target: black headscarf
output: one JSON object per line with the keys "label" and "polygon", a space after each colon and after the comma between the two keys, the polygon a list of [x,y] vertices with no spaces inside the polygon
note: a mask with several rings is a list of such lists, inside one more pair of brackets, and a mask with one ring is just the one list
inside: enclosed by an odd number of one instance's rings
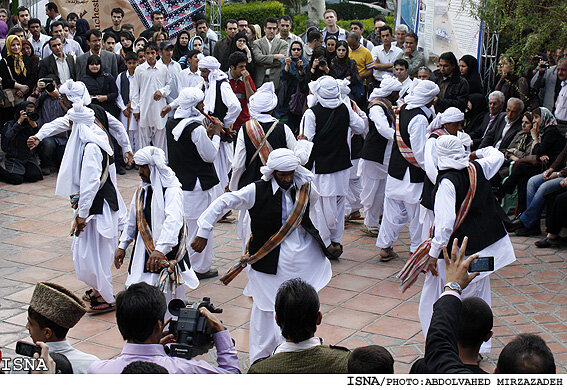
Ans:
{"label": "black headscarf", "polygon": [[252,50],[249,40],[245,33],[241,32],[238,32],[231,41],[228,48],[225,52],[221,62],[221,70],[226,72],[229,68],[229,56],[233,53],[237,51],[241,52],[245,54],[247,53],[239,49],[236,45],[237,41],[242,38],[246,39],[246,43],[251,52]]}
{"label": "black headscarf", "polygon": [[482,83],[479,72],[478,67],[478,63],[477,59],[470,55],[465,55],[459,60],[466,63],[468,68],[467,74],[463,76],[467,81],[469,85],[469,94],[479,93],[483,93]]}
{"label": "black headscarf", "polygon": [[[96,79],[97,78],[101,75],[102,75],[102,67],[101,58],[97,55],[92,54],[94,55],[89,56],[87,60],[86,70],[86,74]],[[95,73],[90,70],[89,65],[91,65],[92,64],[97,64],[101,65],[98,72]]]}
{"label": "black headscarf", "polygon": [[189,45],[182,46],[179,41],[181,35],[187,35],[188,40],[189,42],[190,35],[188,31],[184,30],[178,34],[175,44],[174,45],[174,46],[172,58],[174,61],[178,61],[181,57],[187,55],[189,51],[188,46]]}
{"label": "black headscarf", "polygon": [[464,113],[466,122],[464,130],[467,134],[468,133],[472,132],[480,126],[483,121],[485,115],[488,111],[488,107],[487,100],[485,96],[479,93],[474,93],[469,95],[469,102],[471,103],[472,109]]}

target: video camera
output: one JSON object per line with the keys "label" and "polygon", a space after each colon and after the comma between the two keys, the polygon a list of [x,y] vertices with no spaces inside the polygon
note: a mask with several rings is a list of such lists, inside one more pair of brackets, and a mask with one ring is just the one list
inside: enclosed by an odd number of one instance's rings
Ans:
{"label": "video camera", "polygon": [[196,356],[206,353],[214,344],[211,330],[207,326],[207,319],[199,314],[199,308],[204,307],[212,313],[222,313],[222,309],[215,308],[211,302],[209,297],[204,297],[202,302],[186,302],[180,299],[174,299],[169,302],[168,309],[171,314],[178,317],[177,321],[170,321],[169,330],[174,335],[177,342],[169,346],[170,350],[170,356],[190,359]]}

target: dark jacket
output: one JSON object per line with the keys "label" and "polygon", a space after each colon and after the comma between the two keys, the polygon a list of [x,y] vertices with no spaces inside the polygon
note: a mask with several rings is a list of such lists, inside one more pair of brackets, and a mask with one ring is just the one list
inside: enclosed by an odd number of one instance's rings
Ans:
{"label": "dark jacket", "polygon": [[30,125],[28,121],[24,120],[22,124],[17,123],[20,116],[20,111],[25,110],[27,105],[32,103],[28,101],[24,101],[15,108],[14,120],[13,120],[5,124],[5,130],[2,135],[5,139],[1,140],[4,148],[5,146],[6,158],[10,159],[25,160],[34,157],[34,152],[27,147],[27,139],[31,136],[35,135],[39,129],[38,125],[34,128]]}
{"label": "dark jacket", "polygon": [[549,162],[554,162],[561,153],[566,143],[565,137],[559,131],[556,126],[552,125],[546,127],[543,131],[541,135],[541,141],[535,145],[532,150],[532,154],[538,157],[538,158],[545,155],[549,156]]}
{"label": "dark jacket", "polygon": [[118,90],[115,82],[111,74],[99,72],[97,77],[87,74],[80,79],[85,85],[88,91],[91,96],[98,95],[107,95],[107,100],[103,102],[99,102],[93,98],[93,103],[97,104],[109,112],[114,115],[114,111],[116,106],[115,103],[118,96]]}
{"label": "dark jacket", "polygon": [[[506,125],[506,113],[501,113],[494,121],[491,129],[488,130],[480,144],[479,148],[483,148],[489,146],[495,146],[499,142],[502,137],[503,130]],[[521,130],[521,115],[514,123],[507,132],[501,142],[498,149],[502,151],[507,149],[517,133]]]}
{"label": "dark jacket", "polygon": [[37,80],[37,73],[34,68],[32,59],[23,55],[23,60],[26,71],[26,75],[24,77],[23,71],[20,75],[16,74],[14,67],[14,59],[12,56],[8,56],[0,61],[0,76],[2,80],[2,89],[13,88],[16,81],[20,84],[27,85],[30,89],[27,95],[31,94],[35,87]]}
{"label": "dark jacket", "polygon": [[[61,84],[57,66],[55,58],[53,54],[52,54],[47,57],[41,60],[39,64],[39,79],[46,78],[52,78],[59,84]],[[71,79],[76,80],[76,76],[75,61],[73,56],[66,54],[66,61],[69,67]]]}
{"label": "dark jacket", "polygon": [[[443,97],[438,99],[436,107],[436,111],[443,112],[450,107],[458,107],[463,113],[467,107],[469,92],[469,86],[467,80],[460,75],[459,70],[456,70],[449,79],[449,84]],[[441,85],[443,78],[439,70],[433,72],[432,78],[441,89]]]}

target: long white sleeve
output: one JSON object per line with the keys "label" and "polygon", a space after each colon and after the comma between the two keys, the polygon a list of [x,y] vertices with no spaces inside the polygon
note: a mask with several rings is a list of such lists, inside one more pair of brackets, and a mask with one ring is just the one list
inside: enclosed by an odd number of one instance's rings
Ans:
{"label": "long white sleeve", "polygon": [[345,104],[349,112],[349,127],[350,131],[354,134],[365,134],[366,128],[364,120],[361,116],[355,113],[350,104]]}
{"label": "long white sleeve", "polygon": [[237,135],[236,144],[232,161],[232,174],[229,185],[229,190],[234,191],[238,190],[238,184],[240,179],[242,175],[245,170],[246,158],[246,150],[245,146],[244,135],[245,127],[243,126],[240,130]]}
{"label": "long white sleeve", "polygon": [[242,109],[240,102],[236,96],[228,82],[223,82],[220,89],[222,101],[227,106],[227,112],[224,118],[224,126],[227,128],[234,124],[240,113]]}
{"label": "long white sleeve", "polygon": [[395,130],[390,127],[386,116],[383,110],[380,106],[376,105],[371,107],[369,113],[369,117],[373,122],[375,126],[378,133],[382,136],[388,140],[393,140],[394,138]]}
{"label": "long white sleeve", "polygon": [[297,144],[297,140],[290,128],[285,124],[284,125],[284,129],[286,141],[286,145],[288,149],[293,150],[291,151],[295,150]]}
{"label": "long white sleeve", "polygon": [[[120,121],[113,116],[107,112],[106,114],[108,119],[109,130],[110,134],[114,137],[122,149],[122,153],[124,154],[132,151],[128,135],[124,126]],[[115,158],[119,158],[116,155]]]}
{"label": "long white sleeve", "polygon": [[203,126],[199,126],[193,130],[191,134],[191,139],[195,145],[199,154],[203,161],[210,163],[214,162],[219,150],[220,141],[220,137],[215,134],[211,140],[208,136],[206,130]]}
{"label": "long white sleeve", "polygon": [[425,172],[426,172],[428,178],[432,183],[436,183],[437,175],[438,171],[437,166],[437,153],[435,145],[437,140],[434,138],[428,138],[425,144],[424,159]]}
{"label": "long white sleeve", "polygon": [[70,122],[67,116],[63,116],[43,125],[40,129],[35,135],[40,141],[48,137],[56,135],[66,131],[70,130]]}
{"label": "long white sleeve", "polygon": [[164,192],[165,210],[165,216],[159,236],[155,246],[155,249],[165,254],[169,253],[177,244],[180,230],[183,224],[184,209],[183,202],[183,195],[180,187],[166,188]]}
{"label": "long white sleeve", "polygon": [[316,121],[314,113],[311,109],[307,109],[304,114],[301,121],[300,126],[300,133],[306,136],[309,141],[312,141],[315,134]]}
{"label": "long white sleeve", "polygon": [[131,203],[129,209],[129,213],[123,230],[120,239],[119,248],[124,250],[137,238],[135,237],[136,231],[136,197],[135,194],[132,198]]}
{"label": "long white sleeve", "polygon": [[417,162],[423,170],[425,165],[424,160],[424,152],[426,140],[426,130],[428,126],[427,118],[423,115],[417,115],[409,122],[408,129],[410,137],[411,148],[414,156]]}
{"label": "long white sleeve", "polygon": [[143,72],[141,68],[136,68],[136,70],[134,73],[134,77],[131,82],[132,82],[131,92],[130,96],[132,112],[135,113],[140,113],[140,94],[141,82],[142,72]]}
{"label": "long white sleeve", "polygon": [[99,189],[102,172],[102,162],[103,156],[100,148],[95,143],[90,143],[85,146],[81,167],[80,187],[78,209],[79,216],[82,218],[87,218],[94,199]]}
{"label": "long white sleeve", "polygon": [[434,236],[431,241],[431,247],[429,253],[429,255],[435,258],[438,258],[442,250],[443,246],[447,245],[453,232],[456,215],[455,207],[456,199],[456,192],[453,183],[447,179],[442,179],[438,187],[435,197],[434,213],[435,217],[434,222],[435,226],[434,231]]}
{"label": "long white sleeve", "polygon": [[476,162],[480,164],[483,170],[484,176],[489,180],[498,172],[502,165],[504,161],[504,154],[497,149],[491,146],[476,150],[476,154],[478,158]]}
{"label": "long white sleeve", "polygon": [[116,82],[115,83],[117,87],[118,91],[118,96],[116,100],[116,105],[120,108],[121,112],[127,109],[126,104],[125,106],[123,102],[123,98],[121,92],[121,75],[120,75],[116,78]]}

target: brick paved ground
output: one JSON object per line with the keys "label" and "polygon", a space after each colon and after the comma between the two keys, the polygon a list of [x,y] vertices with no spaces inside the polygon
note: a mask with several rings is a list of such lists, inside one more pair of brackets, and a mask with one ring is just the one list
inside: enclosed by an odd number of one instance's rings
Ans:
{"label": "brick paved ground", "polygon": [[[379,344],[388,348],[395,358],[396,373],[407,373],[412,362],[424,353],[424,341],[417,315],[421,281],[402,296],[395,277],[407,256],[409,239],[406,229],[395,248],[402,257],[387,264],[379,263],[374,239],[361,235],[356,224],[348,225],[344,238],[345,250],[341,260],[333,263],[333,279],[320,293],[323,322],[316,333],[327,342],[352,348],[369,344]],[[71,211],[65,198],[54,196],[55,177],[51,176],[38,183],[15,186],[0,184],[0,345],[4,356],[13,356],[16,341],[28,338],[25,327],[27,306],[36,282],[48,280],[63,285],[81,295],[86,286],[75,278],[70,249],[71,239],[68,235],[70,225]],[[492,276],[492,304],[495,317],[493,352],[484,359],[481,367],[491,371],[502,348],[516,333],[533,332],[543,336],[554,353],[559,372],[566,373],[567,361],[567,302],[567,251],[534,248],[534,238],[512,237],[518,261]],[[225,311],[220,316],[236,342],[243,371],[248,368],[248,325],[251,302],[241,294],[247,278],[243,274],[227,287],[216,280],[204,281],[198,289],[187,294],[190,300],[208,296]],[[103,359],[111,358],[120,352],[123,343],[115,323],[114,312],[94,317],[85,316],[69,334],[69,341],[79,349],[96,355]],[[240,252],[240,243],[236,238],[233,224],[220,224],[215,231],[215,265],[222,273],[232,265]],[[121,192],[128,205],[139,180],[135,172],[119,178]],[[119,271],[113,269],[115,292],[122,291],[126,277],[125,267]],[[205,358],[214,361],[214,351]]]}

